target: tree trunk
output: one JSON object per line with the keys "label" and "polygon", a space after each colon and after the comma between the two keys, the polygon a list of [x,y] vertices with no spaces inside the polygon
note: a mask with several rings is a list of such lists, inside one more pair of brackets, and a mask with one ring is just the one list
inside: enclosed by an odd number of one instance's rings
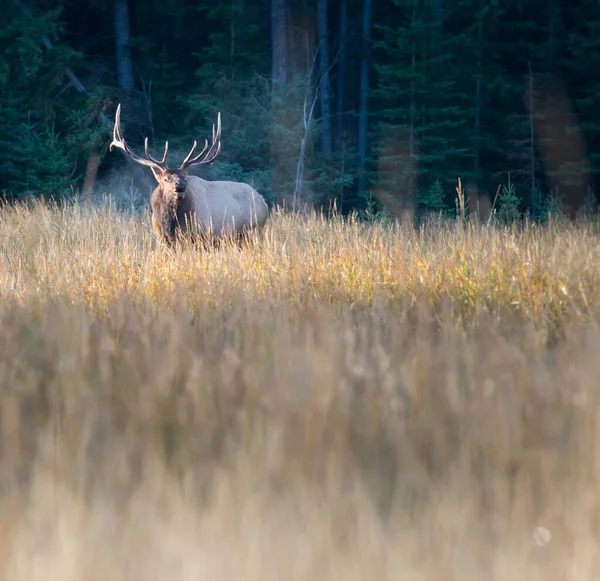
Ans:
{"label": "tree trunk", "polygon": [[285,0],[271,0],[272,47],[272,86],[275,96],[286,83],[286,32],[285,28],[286,20],[286,4]]}
{"label": "tree trunk", "polygon": [[346,49],[347,23],[347,0],[341,0],[340,7],[339,40],[340,45],[339,49],[338,64],[337,87],[336,127],[337,140],[343,140],[344,122],[345,71]]}
{"label": "tree trunk", "polygon": [[[305,171],[306,147],[310,132],[314,111],[319,95],[319,82],[313,92],[312,82],[313,72],[316,61],[316,53],[311,66],[307,72],[305,92],[303,106],[303,133],[301,139],[300,150],[297,165],[295,188],[293,196],[293,211],[298,211],[301,206]],[[305,33],[305,49],[308,57],[310,53],[310,43],[308,33]]]}
{"label": "tree trunk", "polygon": [[372,0],[363,0],[363,25],[362,29],[363,37],[363,46],[361,64],[360,91],[359,121],[358,142],[359,163],[358,182],[358,195],[364,197],[366,194],[366,170],[368,135],[368,120],[367,122],[368,106],[369,71],[370,61],[369,55],[370,43],[370,36],[372,4]]}
{"label": "tree trunk", "polygon": [[[411,65],[412,77],[410,87],[410,119],[409,142],[409,167],[408,186],[409,204],[416,204],[415,197],[415,191],[416,159],[416,114],[415,91],[416,61],[416,44],[414,40],[412,42],[412,54]],[[413,20],[412,25],[414,30],[416,15],[416,10],[413,10]]]}
{"label": "tree trunk", "polygon": [[91,201],[94,191],[98,172],[101,160],[97,148],[94,148],[89,157],[87,162],[82,191],[83,198],[87,201]]}
{"label": "tree trunk", "polygon": [[432,16],[434,22],[433,35],[433,39],[435,44],[439,43],[441,37],[443,18],[443,0],[431,0],[431,4]]}
{"label": "tree trunk", "polygon": [[330,106],[331,102],[331,90],[329,68],[330,68],[329,59],[328,25],[327,20],[327,0],[317,0],[319,42],[320,84],[320,101],[322,121],[322,151],[328,157],[332,151],[331,122]]}
{"label": "tree trunk", "polygon": [[557,4],[557,0],[548,0],[548,16],[547,59],[547,66],[549,71],[554,71],[557,58],[557,26],[559,18],[559,8]]}
{"label": "tree trunk", "polygon": [[480,164],[480,136],[481,114],[481,98],[482,64],[482,31],[483,27],[480,16],[478,27],[477,61],[476,69],[475,100],[474,139],[473,148],[474,146],[473,171],[476,181],[478,179]]}
{"label": "tree trunk", "polygon": [[130,35],[128,7],[127,0],[114,0],[114,16],[115,42],[117,69],[118,82],[121,89],[128,92],[134,88],[133,64],[128,44]]}
{"label": "tree trunk", "polygon": [[230,27],[230,56],[233,58],[235,54],[236,26],[236,21],[237,11],[236,0],[232,0],[232,9]]}
{"label": "tree trunk", "polygon": [[535,147],[534,118],[534,81],[533,72],[531,66],[531,61],[528,64],[528,79],[529,85],[528,90],[529,126],[529,131],[530,163],[529,171],[530,187],[530,203],[533,207],[535,203],[535,188],[536,182],[535,178],[536,164]]}

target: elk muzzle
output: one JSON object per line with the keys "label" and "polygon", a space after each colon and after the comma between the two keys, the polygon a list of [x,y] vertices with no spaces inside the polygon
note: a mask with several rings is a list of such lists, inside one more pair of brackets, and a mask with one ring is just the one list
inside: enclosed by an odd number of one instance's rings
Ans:
{"label": "elk muzzle", "polygon": [[175,196],[179,199],[184,197],[185,192],[187,185],[185,178],[179,177],[178,178],[175,184]]}

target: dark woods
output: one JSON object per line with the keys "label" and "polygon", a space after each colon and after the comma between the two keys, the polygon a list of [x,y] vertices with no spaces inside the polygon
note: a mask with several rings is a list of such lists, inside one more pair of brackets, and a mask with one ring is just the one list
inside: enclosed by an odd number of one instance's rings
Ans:
{"label": "dark woods", "polygon": [[501,185],[501,206],[541,218],[560,202],[573,211],[593,201],[600,157],[600,4],[595,0],[296,0],[231,0],[222,3],[179,0],[89,0],[0,0],[0,192],[8,197],[80,195],[89,199],[104,192],[136,197],[144,204],[153,185],[142,168],[131,167],[120,152],[108,153],[116,105],[122,102],[122,121],[133,148],[139,151],[148,135],[152,153],[160,155],[168,138],[170,164],[180,164],[194,139],[203,144],[218,111],[222,113],[223,137],[222,152],[213,167],[202,169],[202,177],[247,181],[271,201],[299,209],[309,205],[412,213],[454,211],[457,181],[460,177],[470,209],[485,213]]}

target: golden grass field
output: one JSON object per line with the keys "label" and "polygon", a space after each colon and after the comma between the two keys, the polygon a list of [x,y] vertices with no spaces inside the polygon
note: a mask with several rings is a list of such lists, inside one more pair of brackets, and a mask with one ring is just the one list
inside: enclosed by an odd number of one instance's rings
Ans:
{"label": "golden grass field", "polygon": [[271,581],[599,579],[600,564],[600,227],[592,221],[508,229],[430,223],[423,228],[273,214],[262,236],[244,247],[227,246],[207,251],[182,246],[173,252],[155,243],[148,217],[118,213],[109,206],[62,208],[37,205],[0,210],[0,440],[0,579],[25,581],[224,580]]}

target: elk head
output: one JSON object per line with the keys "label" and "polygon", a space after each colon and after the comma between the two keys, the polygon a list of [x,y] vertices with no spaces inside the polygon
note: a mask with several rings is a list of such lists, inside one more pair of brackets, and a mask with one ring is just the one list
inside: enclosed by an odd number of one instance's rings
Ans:
{"label": "elk head", "polygon": [[220,111],[218,115],[216,131],[213,123],[212,132],[212,143],[209,149],[207,139],[203,150],[192,158],[197,145],[195,140],[189,153],[177,169],[169,168],[166,162],[168,150],[168,141],[166,141],[162,160],[157,160],[150,155],[148,149],[148,137],[144,141],[145,159],[135,154],[124,140],[120,122],[120,116],[121,104],[117,108],[113,133],[113,139],[109,147],[110,152],[114,146],[121,149],[134,161],[151,169],[166,199],[181,200],[185,197],[189,167],[211,164],[220,153],[221,145],[221,126]]}

